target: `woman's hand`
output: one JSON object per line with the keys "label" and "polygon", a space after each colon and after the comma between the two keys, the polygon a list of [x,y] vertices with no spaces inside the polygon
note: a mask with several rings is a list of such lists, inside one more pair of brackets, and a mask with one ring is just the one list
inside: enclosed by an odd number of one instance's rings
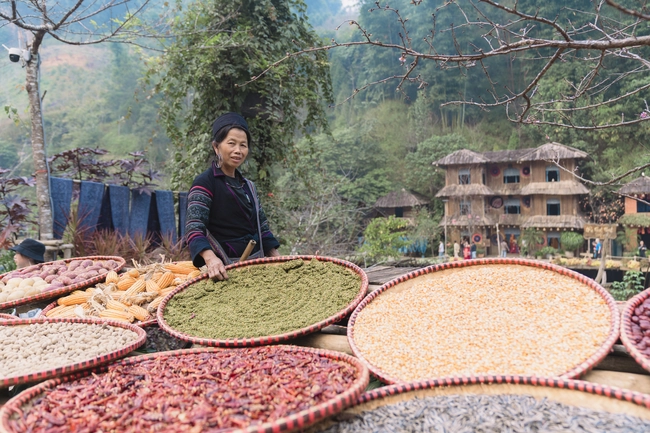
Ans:
{"label": "woman's hand", "polygon": [[205,250],[200,253],[206,264],[208,270],[208,274],[210,278],[218,280],[224,280],[229,278],[226,272],[225,266],[220,258],[217,257],[215,253],[211,250]]}

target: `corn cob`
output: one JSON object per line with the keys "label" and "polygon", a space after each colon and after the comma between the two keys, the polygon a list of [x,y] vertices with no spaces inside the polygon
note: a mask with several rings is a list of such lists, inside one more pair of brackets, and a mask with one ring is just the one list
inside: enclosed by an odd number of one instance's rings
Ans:
{"label": "corn cob", "polygon": [[57,302],[58,305],[63,306],[77,305],[86,303],[92,294],[81,291],[74,291],[72,294],[58,299]]}
{"label": "corn cob", "polygon": [[151,293],[158,293],[160,292],[160,288],[156,282],[152,280],[147,280],[145,284],[145,288],[146,292]]}
{"label": "corn cob", "polygon": [[124,321],[133,322],[135,318],[132,314],[128,312],[109,309],[107,309],[100,312],[99,316],[103,318],[112,319],[122,320]]}
{"label": "corn cob", "polygon": [[120,280],[117,284],[117,286],[118,290],[123,291],[127,290],[137,281],[133,278],[129,276],[128,278]]}
{"label": "corn cob", "polygon": [[157,309],[159,304],[160,304],[164,297],[163,296],[159,296],[150,303],[147,307],[148,311],[152,313],[153,314]]}
{"label": "corn cob", "polygon": [[64,306],[60,305],[60,306],[55,307],[45,313],[46,317],[60,317],[60,314],[63,314],[70,311],[74,311],[75,306],[74,305],[70,305]]}
{"label": "corn cob", "polygon": [[145,309],[141,307],[136,305],[132,305],[131,307],[130,305],[128,312],[132,314],[135,318],[141,321],[147,320],[150,316],[149,312]]}
{"label": "corn cob", "polygon": [[166,271],[160,278],[160,279],[156,282],[160,289],[164,289],[169,286],[170,286],[174,279],[174,273],[170,271]]}
{"label": "corn cob", "polygon": [[106,308],[112,310],[123,311],[128,312],[129,308],[129,306],[122,303],[118,301],[113,299],[109,299],[106,303]]}
{"label": "corn cob", "polygon": [[138,279],[126,290],[125,295],[128,296],[132,296],[145,290],[146,286],[146,283],[144,279]]}
{"label": "corn cob", "polygon": [[181,264],[184,263],[191,263],[189,262],[180,262],[176,263],[170,263],[165,265],[165,268],[175,274],[186,275],[193,271],[197,269],[196,267],[191,264]]}
{"label": "corn cob", "polygon": [[115,271],[111,270],[106,274],[106,278],[105,282],[108,283],[116,283],[119,281],[119,277],[117,273]]}
{"label": "corn cob", "polygon": [[201,271],[197,269],[191,272],[187,275],[188,280],[189,279],[197,277],[201,275]]}
{"label": "corn cob", "polygon": [[153,282],[158,282],[164,273],[162,272],[154,272],[151,277],[151,280],[155,281]]}
{"label": "corn cob", "polygon": [[167,288],[160,291],[160,295],[163,297],[167,296],[170,293],[174,290],[175,290],[177,286],[171,286]]}
{"label": "corn cob", "polygon": [[127,273],[128,275],[136,279],[140,277],[140,272],[138,269],[134,268],[127,271]]}

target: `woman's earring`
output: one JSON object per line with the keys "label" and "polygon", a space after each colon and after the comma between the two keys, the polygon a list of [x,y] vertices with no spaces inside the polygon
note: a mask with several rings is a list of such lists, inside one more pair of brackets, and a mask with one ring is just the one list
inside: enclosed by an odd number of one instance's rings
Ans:
{"label": "woman's earring", "polygon": [[222,162],[222,158],[220,154],[219,153],[215,153],[216,161],[217,168],[221,168]]}

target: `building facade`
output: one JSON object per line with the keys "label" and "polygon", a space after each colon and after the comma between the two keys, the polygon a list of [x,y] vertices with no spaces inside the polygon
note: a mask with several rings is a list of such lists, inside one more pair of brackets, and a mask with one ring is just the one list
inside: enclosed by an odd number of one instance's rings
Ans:
{"label": "building facade", "polygon": [[560,233],[565,230],[582,230],[586,219],[580,212],[579,198],[588,193],[588,189],[573,176],[579,160],[587,157],[586,152],[556,143],[548,143],[536,148],[477,153],[466,149],[457,151],[435,162],[435,166],[445,170],[445,186],[435,196],[445,201],[445,216],[441,224],[445,226],[450,242],[468,239],[485,248],[488,254],[495,254],[498,248],[499,239],[505,239],[509,245],[509,252],[518,253],[519,240],[522,230],[532,228],[544,232],[544,243],[559,248]]}

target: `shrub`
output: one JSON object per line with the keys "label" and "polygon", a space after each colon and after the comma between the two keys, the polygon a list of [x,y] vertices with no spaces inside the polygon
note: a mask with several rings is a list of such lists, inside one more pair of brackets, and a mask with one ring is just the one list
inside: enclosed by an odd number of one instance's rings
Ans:
{"label": "shrub", "polygon": [[582,246],[584,242],[584,238],[582,234],[576,232],[566,231],[561,234],[560,242],[564,250],[573,252]]}
{"label": "shrub", "polygon": [[639,271],[629,270],[624,274],[623,281],[612,282],[610,292],[616,301],[625,301],[644,290],[644,278],[643,273]]}

